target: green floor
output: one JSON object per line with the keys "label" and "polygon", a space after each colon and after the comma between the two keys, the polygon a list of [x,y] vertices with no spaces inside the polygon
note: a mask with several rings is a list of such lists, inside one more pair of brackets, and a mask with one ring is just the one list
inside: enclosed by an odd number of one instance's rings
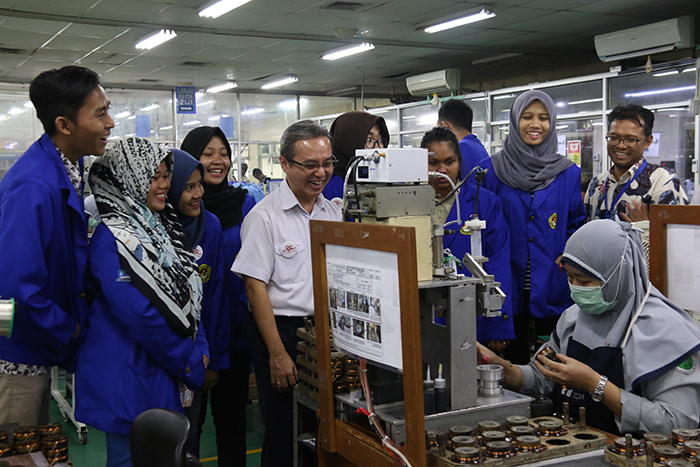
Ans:
{"label": "green floor", "polygon": [[[56,403],[52,399],[51,416],[51,422],[63,422],[63,432],[69,434],[69,455],[74,467],[98,467],[106,465],[106,450],[104,433],[94,428],[88,427],[88,441],[86,445],[81,445],[76,429],[72,423],[64,421]],[[248,406],[247,467],[260,465],[260,449],[262,445],[263,428],[259,413],[257,401]],[[201,440],[200,449],[200,457],[204,467],[218,467],[216,454],[215,435],[215,429],[212,419],[210,409],[209,409]]]}

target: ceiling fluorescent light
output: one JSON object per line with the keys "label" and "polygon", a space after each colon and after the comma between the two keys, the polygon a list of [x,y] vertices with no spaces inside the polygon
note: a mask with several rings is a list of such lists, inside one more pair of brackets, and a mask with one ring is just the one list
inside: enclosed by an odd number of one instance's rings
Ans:
{"label": "ceiling fluorescent light", "polygon": [[140,109],[140,111],[147,111],[154,110],[159,108],[159,105],[157,104],[152,104],[150,105]]}
{"label": "ceiling fluorescent light", "polygon": [[265,109],[260,107],[255,107],[257,108],[252,108],[241,111],[241,115],[247,115],[261,113],[265,111]]}
{"label": "ceiling fluorescent light", "polygon": [[228,82],[223,84],[211,87],[211,88],[206,89],[207,94],[208,93],[217,93],[226,90],[234,88],[238,86],[236,83],[230,82]]}
{"label": "ceiling fluorescent light", "polygon": [[418,26],[418,29],[423,29],[425,32],[430,34],[457,27],[476,22],[490,18],[495,17],[496,15],[489,5],[483,5],[473,12],[468,14],[461,14],[457,17],[453,16],[433,21],[429,23],[424,23]]}
{"label": "ceiling fluorescent light", "polygon": [[144,38],[136,44],[136,49],[151,49],[155,47],[176,37],[177,35],[174,31],[170,30],[161,29],[160,31]]}
{"label": "ceiling fluorescent light", "polygon": [[199,124],[201,122],[198,120],[192,120],[194,121],[190,121],[183,123],[182,122],[182,126],[191,126]]}
{"label": "ceiling fluorescent light", "polygon": [[266,84],[262,85],[260,89],[269,89],[278,87],[298,81],[298,77],[290,76],[283,79]]}
{"label": "ceiling fluorescent light", "polygon": [[123,118],[127,117],[131,115],[131,112],[129,111],[124,111],[114,115],[114,118]]}
{"label": "ceiling fluorescent light", "polygon": [[375,49],[374,45],[370,43],[361,43],[361,44],[335,50],[327,53],[322,56],[322,59],[327,60],[334,60]]}
{"label": "ceiling fluorescent light", "polygon": [[516,58],[525,57],[525,54],[521,53],[504,53],[506,54],[501,54],[480,59],[472,61],[471,63],[476,66],[481,65],[495,63],[493,62],[509,61]]}
{"label": "ceiling fluorescent light", "polygon": [[593,103],[597,102],[601,102],[604,100],[601,98],[591,98],[593,99],[589,99],[577,101],[568,102],[568,105],[575,105]]}
{"label": "ceiling fluorescent light", "polygon": [[658,77],[674,75],[679,73],[679,71],[677,70],[673,70],[669,71],[661,72],[653,74],[654,77]]}
{"label": "ceiling fluorescent light", "polygon": [[207,17],[216,18],[226,13],[247,3],[252,0],[221,0],[214,3],[200,11],[199,14],[200,17]]}
{"label": "ceiling fluorescent light", "polygon": [[686,91],[695,90],[695,85],[689,86],[673,88],[662,89],[658,90],[630,93],[625,94],[624,97],[640,97],[649,96],[657,94],[664,94],[678,92]]}

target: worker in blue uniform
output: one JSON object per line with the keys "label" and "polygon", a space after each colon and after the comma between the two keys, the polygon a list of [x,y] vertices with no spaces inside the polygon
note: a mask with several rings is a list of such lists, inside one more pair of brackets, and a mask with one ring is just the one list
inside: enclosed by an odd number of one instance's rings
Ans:
{"label": "worker in blue uniform", "polygon": [[[438,126],[444,127],[453,131],[458,139],[461,152],[462,160],[460,171],[460,176],[463,180],[471,170],[478,165],[479,161],[490,156],[476,135],[472,133],[473,111],[464,99],[450,99],[442,103],[438,111]],[[470,178],[469,182],[475,181]]]}
{"label": "worker in blue uniform", "polygon": [[79,162],[84,155],[103,155],[114,122],[108,113],[109,102],[95,72],[77,65],[43,72],[32,81],[29,94],[45,132],[8,171],[0,185],[0,295],[4,299],[15,299],[16,308],[11,337],[0,337],[0,425],[14,422],[35,426],[49,422],[50,382],[50,367],[54,365],[70,368],[87,319],[87,303],[84,292],[84,276],[87,259],[87,225],[84,213],[82,176]]}
{"label": "worker in blue uniform", "polygon": [[132,422],[139,414],[152,408],[163,408],[181,412],[192,401],[192,391],[202,386],[209,353],[204,331],[200,324],[202,284],[193,254],[185,247],[186,239],[172,207],[167,199],[173,157],[170,152],[143,138],[130,138],[118,142],[92,164],[89,178],[101,219],[91,239],[87,281],[92,301],[89,312],[89,326],[78,355],[76,382],[80,397],[76,399],[76,418],[106,433],[107,467],[131,467],[129,436]]}
{"label": "worker in blue uniform", "polygon": [[496,194],[500,199],[510,231],[513,309],[516,340],[506,348],[506,358],[515,363],[527,364],[537,335],[550,335],[562,311],[572,305],[566,274],[557,262],[564,249],[566,241],[584,222],[585,214],[580,192],[581,176],[580,168],[567,158],[557,154],[558,142],[556,130],[556,108],[550,96],[541,91],[527,91],[518,97],[510,111],[510,131],[503,144],[502,150],[479,163],[482,168],[488,170],[483,186]]}
{"label": "worker in blue uniform", "polygon": [[[501,311],[501,316],[492,318],[477,317],[477,340],[488,344],[492,349],[502,350],[505,341],[515,338],[511,310],[510,283],[511,279],[509,233],[499,200],[493,193],[474,184],[464,183],[459,189],[456,201],[449,181],[440,177],[431,177],[430,182],[439,198],[433,222],[443,224],[457,220],[457,203],[459,203],[461,224],[453,224],[446,228],[451,232],[444,236],[444,248],[449,249],[455,258],[461,262],[466,253],[471,253],[471,238],[468,230],[462,228],[464,221],[471,219],[475,212],[475,205],[478,218],[486,222],[486,229],[481,231],[483,250],[482,254],[489,259],[483,267],[490,274],[494,275],[496,280],[501,282],[501,288],[506,295]],[[429,170],[443,174],[450,178],[455,185],[459,182],[462,161],[459,144],[454,133],[445,127],[437,127],[425,133],[420,146],[428,150]],[[465,267],[456,272],[471,275]]]}

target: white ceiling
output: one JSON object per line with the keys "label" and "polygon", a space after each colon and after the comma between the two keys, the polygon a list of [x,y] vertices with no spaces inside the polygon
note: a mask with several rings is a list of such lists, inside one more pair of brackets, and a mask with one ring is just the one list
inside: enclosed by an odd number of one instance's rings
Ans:
{"label": "white ceiling", "polygon": [[[461,68],[463,88],[484,89],[517,78],[542,81],[556,77],[582,75],[582,70],[603,71],[611,65],[599,62],[592,42],[595,35],[694,13],[700,21],[700,0],[494,0],[490,3],[497,16],[485,21],[431,35],[415,30],[418,24],[477,7],[482,3],[452,0],[341,0],[345,3],[359,3],[358,9],[351,11],[325,8],[337,0],[255,0],[216,19],[200,18],[197,12],[210,2],[197,0],[0,0],[0,81],[27,82],[43,70],[78,63],[97,71],[106,86],[170,88],[178,84],[204,88],[233,79],[243,91],[257,91],[262,83],[293,73],[300,81],[284,88],[283,92],[324,94],[357,86],[358,92],[364,83],[366,95],[406,95],[405,76],[452,67]],[[331,62],[319,59],[324,52],[352,42],[370,41],[377,46],[373,51]],[[161,28],[176,30],[176,39],[147,52],[135,49],[136,41]],[[472,66],[471,61],[513,52],[525,54],[526,59],[487,67]],[[334,36],[335,28],[355,28],[360,32],[355,39],[341,40]]]}

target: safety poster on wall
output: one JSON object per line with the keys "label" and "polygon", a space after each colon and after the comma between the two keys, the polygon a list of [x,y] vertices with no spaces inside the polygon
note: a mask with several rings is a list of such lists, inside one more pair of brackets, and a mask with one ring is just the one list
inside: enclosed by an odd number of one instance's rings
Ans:
{"label": "safety poster on wall", "polygon": [[402,370],[400,303],[397,254],[393,253],[335,245],[326,245],[326,259],[330,322],[335,346],[346,352],[368,360]]}

